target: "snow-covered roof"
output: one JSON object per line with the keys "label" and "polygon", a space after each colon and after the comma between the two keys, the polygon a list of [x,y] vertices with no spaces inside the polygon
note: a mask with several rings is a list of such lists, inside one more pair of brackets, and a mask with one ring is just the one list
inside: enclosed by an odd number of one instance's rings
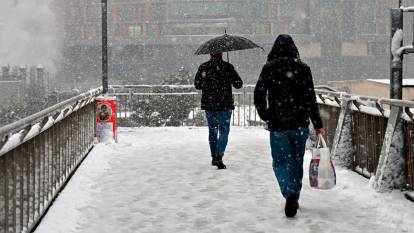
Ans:
{"label": "snow-covered roof", "polygon": [[[368,81],[380,83],[389,85],[390,84],[390,80],[388,79],[368,79]],[[414,79],[403,79],[403,86],[414,86]]]}

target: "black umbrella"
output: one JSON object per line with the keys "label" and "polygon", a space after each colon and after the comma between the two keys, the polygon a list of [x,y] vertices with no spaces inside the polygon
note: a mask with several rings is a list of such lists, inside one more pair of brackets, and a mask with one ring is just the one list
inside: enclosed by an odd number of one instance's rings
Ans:
{"label": "black umbrella", "polygon": [[236,36],[225,34],[224,35],[214,38],[204,43],[199,47],[195,53],[196,55],[207,54],[214,54],[232,51],[249,49],[256,48],[261,48],[263,51],[264,49],[250,40],[246,38],[240,36]]}

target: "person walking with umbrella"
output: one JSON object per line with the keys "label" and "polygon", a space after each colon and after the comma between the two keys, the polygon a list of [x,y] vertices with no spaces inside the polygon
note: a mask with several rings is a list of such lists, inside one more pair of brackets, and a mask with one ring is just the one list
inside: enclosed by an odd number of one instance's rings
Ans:
{"label": "person walking with umbrella", "polygon": [[268,56],[267,63],[263,68],[255,88],[254,95],[254,102],[261,119],[267,122],[270,133],[270,138],[271,152],[273,160],[273,169],[280,187],[281,193],[286,200],[285,213],[287,217],[294,217],[299,207],[299,199],[302,186],[303,168],[303,160],[306,141],[309,135],[309,125],[311,120],[317,134],[325,134],[317,105],[311,71],[308,65],[300,60],[299,52],[291,36],[287,35],[280,35],[276,40],[272,49]]}
{"label": "person walking with umbrella", "polygon": [[[209,142],[212,161],[212,165],[218,166],[218,169],[227,169],[222,160],[228,141],[228,137],[230,129],[230,122],[232,111],[234,108],[234,102],[232,92],[232,87],[238,89],[242,87],[243,83],[239,75],[235,70],[233,65],[229,63],[228,52],[232,51],[256,48],[262,48],[249,39],[239,36],[228,35],[225,31],[225,34],[207,41],[200,46],[195,53],[197,55],[206,54],[210,54],[210,60],[200,65],[196,74],[194,83],[196,89],[202,90],[201,109],[205,109],[209,132]],[[227,52],[227,62],[222,60],[223,52]]]}
{"label": "person walking with umbrella", "polygon": [[239,75],[230,63],[223,61],[221,52],[220,53],[212,54],[210,60],[200,65],[196,74],[194,84],[196,89],[202,90],[201,109],[205,110],[209,132],[209,142],[213,166],[217,166],[218,169],[226,169],[226,166],[222,160],[227,145],[230,128],[230,123],[232,111],[234,108],[234,102],[232,92],[232,87],[239,89],[242,87],[243,83]]}

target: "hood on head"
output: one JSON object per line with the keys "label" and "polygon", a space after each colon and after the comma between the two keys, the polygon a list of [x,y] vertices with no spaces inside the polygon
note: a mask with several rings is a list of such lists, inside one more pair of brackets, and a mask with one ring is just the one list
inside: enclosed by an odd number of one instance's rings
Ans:
{"label": "hood on head", "polygon": [[282,34],[277,37],[272,49],[268,55],[268,61],[269,61],[282,57],[295,58],[299,59],[300,57],[299,52],[291,36],[286,34]]}

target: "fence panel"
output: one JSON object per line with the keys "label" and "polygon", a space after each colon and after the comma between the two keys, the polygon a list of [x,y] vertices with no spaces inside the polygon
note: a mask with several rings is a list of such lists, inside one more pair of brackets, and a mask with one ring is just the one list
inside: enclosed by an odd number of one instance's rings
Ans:
{"label": "fence panel", "polygon": [[[192,86],[180,85],[161,85],[157,86],[137,85],[129,86],[112,86],[112,94],[117,97],[119,107],[118,108],[119,126],[129,127],[132,126],[150,126],[154,127],[169,126],[206,126],[207,124],[203,111],[200,107],[201,99],[201,92],[197,90]],[[254,103],[254,97],[253,93],[254,87],[248,85],[238,90],[234,90],[233,95],[235,106],[231,120],[232,126],[245,126],[264,125],[257,113]]]}
{"label": "fence panel", "polygon": [[385,133],[387,122],[387,118],[379,116],[375,116],[365,113],[357,111],[352,111],[352,126],[353,134],[354,154],[353,167],[355,171],[368,178],[375,174],[379,160]]}
{"label": "fence panel", "polygon": [[339,107],[331,106],[332,105],[319,104],[319,109],[323,124],[324,128],[326,131],[326,137],[325,135],[327,145],[328,145],[331,149],[334,138],[336,129],[338,122],[340,112],[340,108]]}
{"label": "fence panel", "polygon": [[52,107],[30,117],[4,127],[0,129],[0,233],[17,232],[30,232],[34,228],[62,187],[71,174],[93,146],[94,140],[94,131],[95,109],[94,98],[100,91],[91,91]]}
{"label": "fence panel", "polygon": [[405,172],[407,183],[407,188],[412,191],[414,191],[414,144],[413,146],[414,140],[414,124],[411,120],[411,122],[404,121],[404,144],[406,148],[405,153]]}

